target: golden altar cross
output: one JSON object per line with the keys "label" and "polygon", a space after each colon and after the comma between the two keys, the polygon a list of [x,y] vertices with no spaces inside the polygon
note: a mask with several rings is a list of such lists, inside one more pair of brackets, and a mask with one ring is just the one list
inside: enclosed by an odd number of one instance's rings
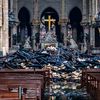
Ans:
{"label": "golden altar cross", "polygon": [[55,19],[51,19],[51,16],[48,16],[48,19],[43,20],[46,22],[48,22],[48,28],[50,32],[51,22],[55,22],[56,20]]}

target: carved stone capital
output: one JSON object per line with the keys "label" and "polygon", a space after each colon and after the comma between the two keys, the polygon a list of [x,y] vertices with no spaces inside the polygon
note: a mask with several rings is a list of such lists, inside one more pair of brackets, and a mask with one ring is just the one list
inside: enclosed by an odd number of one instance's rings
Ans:
{"label": "carved stone capital", "polygon": [[33,19],[32,21],[32,25],[40,25],[40,20],[38,19]]}
{"label": "carved stone capital", "polygon": [[59,24],[65,24],[69,21],[65,18],[64,19],[60,19],[59,22]]}

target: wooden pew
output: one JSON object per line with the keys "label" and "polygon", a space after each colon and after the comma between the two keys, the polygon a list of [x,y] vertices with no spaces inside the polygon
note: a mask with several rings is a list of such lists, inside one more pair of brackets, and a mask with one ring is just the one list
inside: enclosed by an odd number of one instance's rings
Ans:
{"label": "wooden pew", "polygon": [[87,87],[87,92],[90,94],[93,99],[94,100],[100,100],[100,72],[98,73],[99,72],[95,73],[88,73],[87,76],[88,77],[87,84],[86,89]]}
{"label": "wooden pew", "polygon": [[[45,85],[46,84],[50,84],[50,70],[48,69],[26,69],[28,70],[21,69],[17,69],[15,70],[11,70],[14,72],[18,72],[19,71],[21,73],[25,73],[23,72],[28,73],[26,72],[30,73],[34,74],[32,73],[36,74],[40,74],[44,76]],[[12,71],[10,70],[6,70],[6,73],[10,73]],[[5,70],[1,69],[3,70],[0,70],[2,74]]]}
{"label": "wooden pew", "polygon": [[[19,92],[10,92],[10,91],[6,89],[7,90],[0,90],[0,100],[25,100],[24,95],[22,95],[21,99],[19,96]],[[3,88],[2,87],[2,89],[3,89]]]}
{"label": "wooden pew", "polygon": [[[18,88],[21,87],[23,91],[22,91],[25,97],[25,100],[41,100],[43,95],[43,91],[45,87],[43,86],[45,86],[44,83],[44,76],[39,74],[34,73],[34,70],[26,70],[23,69],[19,70],[1,70],[0,73],[0,86],[1,86],[5,85],[4,86],[6,90],[6,91],[11,92],[12,92],[12,90],[16,89],[18,93]],[[0,88],[1,91],[3,92],[2,88]]]}
{"label": "wooden pew", "polygon": [[87,75],[90,73],[100,73],[100,68],[95,68],[97,69],[83,69],[82,71],[81,84],[82,88],[83,87],[87,85],[87,79],[89,82],[88,77]]}
{"label": "wooden pew", "polygon": [[82,86],[83,88],[85,85],[87,92],[88,93],[89,93],[93,99],[94,100],[100,100],[100,69],[85,69],[87,70],[83,70],[82,73],[82,84],[81,82]]}

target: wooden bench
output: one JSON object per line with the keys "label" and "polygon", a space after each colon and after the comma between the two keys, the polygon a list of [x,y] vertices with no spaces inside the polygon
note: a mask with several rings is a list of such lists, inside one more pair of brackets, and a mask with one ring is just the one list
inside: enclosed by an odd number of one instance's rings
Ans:
{"label": "wooden bench", "polygon": [[[0,89],[1,93],[0,94],[2,94],[1,96],[0,98],[1,98],[3,94],[4,96],[3,92],[4,93],[8,94],[5,92],[13,93],[11,92],[16,91],[18,94],[18,88],[20,87],[22,91],[20,93],[21,97],[24,93],[25,100],[41,100],[43,98],[42,95],[43,97],[44,87],[45,89],[44,85],[45,87],[44,79],[45,79],[43,75],[41,74],[42,75],[38,74],[35,73],[37,73],[36,70],[34,74],[34,70],[26,70],[22,69],[20,70],[1,70],[0,73]],[[3,89],[2,87],[3,85]]]}
{"label": "wooden bench", "polygon": [[87,85],[87,79],[89,82],[88,76],[86,76],[90,73],[100,73],[100,68],[96,68],[98,69],[83,69],[82,71],[81,84],[82,88],[83,87]]}
{"label": "wooden bench", "polygon": [[94,100],[100,100],[100,72],[96,72],[98,73],[88,73],[87,75],[88,79],[86,89],[87,87],[87,92],[90,94],[93,99]]}
{"label": "wooden bench", "polygon": [[89,94],[90,94],[93,99],[94,100],[100,100],[100,69],[85,69],[87,70],[83,70],[82,73],[82,87],[86,86],[86,89]]}

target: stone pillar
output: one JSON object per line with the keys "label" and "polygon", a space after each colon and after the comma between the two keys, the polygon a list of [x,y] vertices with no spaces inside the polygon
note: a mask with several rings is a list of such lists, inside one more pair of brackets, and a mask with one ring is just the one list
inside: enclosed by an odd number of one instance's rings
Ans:
{"label": "stone pillar", "polygon": [[66,6],[65,8],[66,2],[66,0],[61,0],[61,16],[60,20],[61,28],[61,33],[65,34],[64,35],[64,45],[67,46],[67,27],[66,29],[67,20],[65,16],[65,12],[67,12],[65,10]]}
{"label": "stone pillar", "polygon": [[14,0],[13,6],[13,10],[15,15],[16,22],[18,22],[18,0]]}
{"label": "stone pillar", "polygon": [[[13,12],[14,14],[14,21],[15,21],[13,26],[12,24],[11,31],[11,48],[12,48],[16,45],[13,45],[13,34],[16,34],[16,41],[17,39],[17,26],[19,25],[18,16],[18,0],[10,0],[11,2],[10,8],[10,12]],[[19,44],[16,42],[17,43],[16,46],[19,47]]]}
{"label": "stone pillar", "polygon": [[92,45],[92,42],[91,44],[92,41],[92,37],[91,39],[93,31],[92,22],[92,8],[93,8],[92,4],[92,0],[89,0],[89,36],[90,40],[88,44],[87,43],[88,49],[90,49],[90,45]]}
{"label": "stone pillar", "polygon": [[0,27],[0,51],[2,51],[2,27]]}
{"label": "stone pillar", "polygon": [[8,53],[9,49],[9,42],[8,29],[8,0],[0,0],[0,51],[2,51],[3,55],[7,55],[5,54]]}
{"label": "stone pillar", "polygon": [[[92,17],[91,18],[92,24],[94,24],[96,12],[96,0],[92,0],[91,2],[92,6],[91,4],[92,8],[91,6],[92,10],[91,11]],[[94,47],[95,45],[95,27],[92,27],[91,25],[90,32],[90,45]]]}
{"label": "stone pillar", "polygon": [[91,22],[92,18],[92,0],[89,0],[89,24]]}
{"label": "stone pillar", "polygon": [[97,0],[97,9],[100,13],[100,0]]}
{"label": "stone pillar", "polygon": [[88,0],[83,0],[83,22],[86,21],[87,21],[87,2],[86,1]]}
{"label": "stone pillar", "polygon": [[98,0],[96,0],[96,15],[98,12],[98,2],[99,4]]}
{"label": "stone pillar", "polygon": [[6,55],[4,54],[8,53],[9,49],[9,41],[8,28],[8,0],[3,0],[3,23],[2,36],[2,46],[3,54]]}
{"label": "stone pillar", "polygon": [[95,28],[92,28],[91,26],[90,31],[90,45],[94,47],[95,47]]}
{"label": "stone pillar", "polygon": [[35,34],[39,32],[39,0],[34,0],[33,5],[34,6],[33,9],[34,7],[33,11],[34,12],[33,15],[34,13],[33,19],[33,23],[32,21],[33,26],[33,30],[32,39],[32,46],[34,50],[37,50],[38,49],[38,45],[36,48],[35,41]]}
{"label": "stone pillar", "polygon": [[2,6],[3,5],[2,2],[3,4],[2,0],[0,0],[0,27],[2,27],[2,9],[3,11]]}
{"label": "stone pillar", "polygon": [[66,18],[65,17],[65,0],[61,0],[62,2],[61,1],[61,6],[62,10],[61,8],[62,14],[61,12],[62,16],[62,19]]}
{"label": "stone pillar", "polygon": [[83,12],[83,17],[82,24],[83,22],[82,26],[83,24],[83,29],[84,39],[84,43],[81,44],[81,48],[82,52],[86,51],[87,47],[86,38],[85,39],[87,29],[86,25],[88,21],[88,8],[87,7],[88,3],[87,5],[88,1],[87,0],[83,0],[83,10],[82,8]]}
{"label": "stone pillar", "polygon": [[13,2],[15,1],[11,0],[10,1],[10,10],[12,13],[13,9],[13,5],[14,3]]}
{"label": "stone pillar", "polygon": [[2,0],[0,0],[0,51],[2,51],[2,16],[3,12],[2,9],[3,11],[2,6],[3,5],[2,2],[3,4]]}
{"label": "stone pillar", "polygon": [[95,16],[97,12],[96,13],[97,10],[96,5],[97,7],[96,3],[97,5],[97,0],[92,0],[92,12],[93,18]]}

